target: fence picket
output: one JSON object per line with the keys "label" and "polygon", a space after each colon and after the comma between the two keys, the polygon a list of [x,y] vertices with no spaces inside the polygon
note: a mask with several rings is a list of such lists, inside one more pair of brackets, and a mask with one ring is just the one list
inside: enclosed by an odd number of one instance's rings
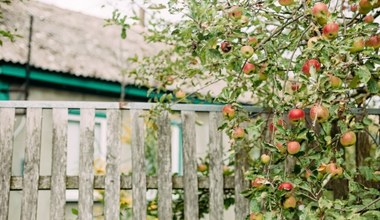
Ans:
{"label": "fence picket", "polygon": [[209,140],[210,152],[209,182],[210,180],[210,198],[209,202],[210,212],[210,220],[218,220],[223,219],[223,209],[224,205],[223,196],[223,156],[222,135],[220,131],[218,131],[218,127],[221,121],[221,114],[218,112],[210,112],[209,117]]}
{"label": "fence picket", "polygon": [[158,185],[158,219],[172,219],[172,186],[171,163],[171,130],[168,112],[163,112],[159,118],[158,123]]}
{"label": "fence picket", "polygon": [[78,216],[79,220],[93,220],[93,188],[94,176],[93,172],[94,150],[94,127],[95,123],[94,119],[95,115],[95,109],[80,109],[80,152],[79,175],[79,195]]}
{"label": "fence picket", "polygon": [[132,177],[132,189],[133,219],[140,220],[146,220],[146,186],[145,163],[144,140],[143,122],[143,118],[140,118],[142,111],[138,110],[131,110],[132,126],[132,170],[133,168]]}
{"label": "fence picket", "polygon": [[65,219],[65,208],[66,198],[65,194],[66,188],[66,175],[67,153],[67,140],[68,118],[68,109],[64,108],[62,109],[53,109],[52,113],[53,115],[53,142],[52,165],[51,192],[50,215],[50,219],[58,220],[61,219]]}
{"label": "fence picket", "polygon": [[28,181],[23,181],[23,191],[21,211],[21,220],[35,220],[37,217],[38,186],[39,176],[40,149],[41,145],[42,118],[42,108],[28,108],[26,116],[26,146],[25,151],[24,174],[24,179]]}
{"label": "fence picket", "polygon": [[0,190],[0,220],[5,220],[8,218],[9,200],[10,191],[12,158],[13,138],[13,134],[15,119],[15,108],[0,108],[0,119],[1,123],[0,130]]}
{"label": "fence picket", "polygon": [[107,156],[106,160],[107,164],[106,166],[105,189],[105,220],[119,220],[120,210],[119,200],[120,196],[120,176],[119,167],[121,148],[121,114],[120,110],[107,110]]}
{"label": "fence picket", "polygon": [[248,185],[248,184],[244,177],[244,173],[247,169],[247,163],[248,165],[247,159],[248,153],[242,146],[241,148],[237,150],[235,157],[235,219],[237,220],[241,220],[246,219],[246,217],[249,213],[249,200],[245,198],[241,195],[242,192],[247,189]]}
{"label": "fence picket", "polygon": [[195,113],[190,111],[182,111],[183,133],[183,150],[184,172],[184,196],[185,202],[184,206],[185,220],[194,220],[199,219],[198,191],[197,165],[196,150],[196,146],[195,142],[196,138],[195,127]]}

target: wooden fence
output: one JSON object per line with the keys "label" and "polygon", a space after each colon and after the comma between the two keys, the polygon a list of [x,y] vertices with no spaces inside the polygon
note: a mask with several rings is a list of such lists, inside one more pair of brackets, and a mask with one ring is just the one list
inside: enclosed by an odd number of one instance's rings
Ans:
{"label": "wooden fence", "polygon": [[[172,189],[184,189],[184,208],[186,220],[198,219],[198,188],[209,189],[210,195],[210,220],[223,220],[223,195],[224,189],[235,189],[235,219],[245,219],[249,211],[248,201],[239,194],[249,185],[244,181],[243,174],[247,155],[241,152],[236,155],[236,162],[235,175],[231,177],[223,177],[223,164],[222,133],[217,129],[221,120],[221,106],[209,105],[174,105],[172,109],[181,111],[183,130],[183,176],[173,177],[171,171],[171,138],[169,114],[165,111],[160,117],[158,123],[158,177],[146,176],[145,169],[144,140],[144,121],[140,116],[143,111],[151,108],[153,104],[143,103],[111,103],[89,102],[47,102],[25,101],[1,101],[0,107],[0,220],[8,220],[9,205],[10,191],[22,190],[21,213],[21,220],[37,220],[38,190],[51,190],[50,213],[50,219],[58,220],[65,219],[66,189],[79,189],[78,210],[78,218],[85,220],[93,219],[93,189],[105,189],[104,219],[119,219],[119,195],[121,189],[131,189],[133,204],[133,220],[146,220],[146,189],[158,189],[158,210],[159,220],[172,220]],[[204,141],[209,141],[210,161],[209,178],[197,176],[197,162],[195,141],[197,137],[195,131],[195,111],[209,112],[209,139]],[[68,109],[80,109],[80,153],[79,176],[66,176],[67,155]],[[95,110],[102,110],[106,111],[107,130],[106,176],[94,176],[93,170]],[[17,109],[26,109],[26,140],[24,170],[23,176],[12,176],[12,157],[14,137],[15,118]],[[42,135],[43,109],[52,109],[52,165],[51,176],[40,176],[40,152]],[[130,111],[132,122],[132,176],[120,176],[119,172],[121,148],[122,111]],[[257,111],[261,110],[252,107],[250,111]]]}

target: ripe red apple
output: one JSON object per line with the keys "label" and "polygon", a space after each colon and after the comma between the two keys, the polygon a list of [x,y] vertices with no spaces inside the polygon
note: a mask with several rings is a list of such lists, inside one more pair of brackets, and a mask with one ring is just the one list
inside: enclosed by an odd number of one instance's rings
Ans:
{"label": "ripe red apple", "polygon": [[262,163],[264,164],[268,164],[270,160],[270,156],[266,154],[262,154],[260,158]]}
{"label": "ripe red apple", "polygon": [[224,106],[222,110],[223,115],[228,118],[233,118],[235,114],[235,110],[232,105],[228,104]]}
{"label": "ripe red apple", "polygon": [[340,78],[333,75],[329,75],[330,83],[331,87],[335,89],[341,88],[342,84],[342,80]]}
{"label": "ripe red apple", "polygon": [[249,38],[248,36],[247,42],[249,45],[253,47],[254,46],[258,43],[258,39],[256,37],[252,36],[250,36]]}
{"label": "ripe red apple", "polygon": [[247,62],[246,62],[243,67],[242,71],[246,74],[250,74],[254,72],[255,70],[255,65],[251,63]]}
{"label": "ripe red apple", "polygon": [[380,35],[375,35],[371,36],[365,43],[365,46],[370,47],[374,47],[372,48],[376,49],[380,48]]}
{"label": "ripe red apple", "polygon": [[341,145],[345,147],[351,146],[355,144],[356,142],[356,134],[352,131],[348,131],[341,135],[340,140]]}
{"label": "ripe red apple", "polygon": [[301,87],[299,83],[293,82],[292,81],[291,88],[293,91],[298,91],[300,88]]}
{"label": "ripe red apple", "polygon": [[292,183],[288,182],[284,182],[282,183],[278,186],[278,190],[284,190],[289,191],[293,189],[293,187]]}
{"label": "ripe red apple", "polygon": [[240,50],[243,57],[248,58],[249,58],[253,55],[254,51],[254,50],[251,46],[247,45],[244,46],[240,48],[242,49]]}
{"label": "ripe red apple", "polygon": [[263,220],[263,214],[261,213],[251,213],[249,217],[249,220]]}
{"label": "ripe red apple", "polygon": [[374,21],[374,17],[371,15],[366,15],[363,19],[364,22],[367,23],[373,23]]}
{"label": "ripe red apple", "polygon": [[338,35],[339,28],[339,24],[335,22],[331,22],[329,23],[328,23],[324,26],[322,30],[323,34],[324,37],[331,40],[331,39],[335,39]]}
{"label": "ripe red apple", "polygon": [[371,0],[360,0],[359,3],[359,13],[364,14],[365,14],[369,13],[372,9],[373,7],[370,1]]}
{"label": "ripe red apple", "polygon": [[316,120],[319,122],[323,122],[327,121],[327,120],[329,116],[329,112],[327,108],[321,105],[317,104],[315,104],[310,110],[310,117],[313,121]]}
{"label": "ripe red apple", "polygon": [[232,47],[230,42],[228,41],[223,41],[221,44],[220,49],[221,47],[221,50],[225,53],[229,53],[227,52],[231,51]]}
{"label": "ripe red apple", "polygon": [[175,93],[175,97],[178,99],[182,99],[185,98],[186,94],[184,91],[180,90],[179,90]]}
{"label": "ripe red apple", "polygon": [[255,179],[251,181],[251,185],[252,187],[260,189],[264,187],[265,185],[266,179],[261,177],[256,177]]}
{"label": "ripe red apple", "polygon": [[286,198],[284,202],[283,203],[284,208],[287,209],[291,208],[295,208],[296,206],[297,201],[294,196],[289,196],[291,197]]}
{"label": "ripe red apple", "polygon": [[288,114],[288,118],[290,122],[297,122],[301,120],[304,120],[305,116],[305,114],[303,110],[301,109],[291,109]]}
{"label": "ripe red apple", "polygon": [[283,6],[288,6],[293,4],[294,2],[294,0],[279,0],[279,4]]}
{"label": "ripe red apple", "polygon": [[323,25],[327,23],[327,19],[330,14],[328,10],[328,6],[324,3],[322,2],[318,2],[313,6],[312,11],[312,15],[316,18],[317,22],[321,25]]}
{"label": "ripe red apple", "polygon": [[310,72],[311,67],[313,67],[314,68],[316,72],[320,70],[321,66],[321,65],[318,60],[314,59],[310,59],[308,60],[304,63],[302,67],[302,71],[305,75],[310,76],[311,73]]}
{"label": "ripe red apple", "polygon": [[338,166],[334,163],[330,163],[326,165],[326,172],[332,175],[333,176],[342,176],[343,172],[343,168],[341,167],[336,167]]}
{"label": "ripe red apple", "polygon": [[232,134],[232,138],[235,139],[239,139],[244,137],[245,136],[245,132],[243,128],[241,127],[235,127],[233,130]]}
{"label": "ripe red apple", "polygon": [[358,38],[354,39],[354,40],[350,49],[350,52],[354,53],[359,52],[363,50],[365,46],[365,42],[363,38]]}
{"label": "ripe red apple", "polygon": [[241,18],[243,14],[243,9],[241,7],[234,5],[236,6],[232,6],[229,10],[228,13],[229,17],[231,17],[235,19],[236,19],[236,20]]}
{"label": "ripe red apple", "polygon": [[201,172],[205,172],[207,170],[207,166],[204,164],[199,164],[197,167],[197,171]]}
{"label": "ripe red apple", "polygon": [[294,141],[290,141],[292,142],[288,142],[287,146],[287,150],[289,154],[293,155],[299,152],[301,148],[300,144],[298,143],[300,142]]}
{"label": "ripe red apple", "polygon": [[355,4],[354,4],[350,6],[350,10],[353,12],[356,12],[358,8],[359,7]]}

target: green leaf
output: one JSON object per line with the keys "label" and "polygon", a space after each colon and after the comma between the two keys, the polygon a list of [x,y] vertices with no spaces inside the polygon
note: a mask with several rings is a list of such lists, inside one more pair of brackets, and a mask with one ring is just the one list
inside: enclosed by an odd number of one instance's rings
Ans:
{"label": "green leaf", "polygon": [[77,215],[78,215],[78,210],[74,208],[71,209],[72,214]]}
{"label": "green leaf", "polygon": [[371,76],[371,74],[367,67],[365,66],[360,66],[359,69],[357,69],[355,73],[359,78],[361,83],[366,83],[370,80]]}
{"label": "green leaf", "polygon": [[373,94],[375,94],[379,92],[379,87],[377,81],[375,79],[371,78],[368,82],[367,87],[368,85],[368,91]]}

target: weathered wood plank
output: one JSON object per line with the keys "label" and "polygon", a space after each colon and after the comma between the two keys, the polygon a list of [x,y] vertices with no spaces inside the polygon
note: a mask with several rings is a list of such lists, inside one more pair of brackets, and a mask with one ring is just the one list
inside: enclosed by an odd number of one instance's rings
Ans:
{"label": "weathered wood plank", "polygon": [[184,199],[185,205],[184,203],[185,220],[194,220],[199,219],[198,192],[197,164],[196,151],[196,146],[195,142],[196,138],[195,125],[195,113],[187,111],[182,111],[183,135],[183,145],[184,177]]}
{"label": "weathered wood plank", "polygon": [[52,171],[51,186],[52,184],[51,192],[50,215],[50,219],[54,219],[61,220],[65,219],[65,210],[66,196],[65,198],[66,184],[65,182],[66,178],[67,152],[67,140],[68,118],[68,109],[53,109],[52,113],[53,115],[53,136]]}
{"label": "weathered wood plank", "polygon": [[37,217],[38,186],[39,173],[40,153],[41,142],[42,120],[42,108],[28,108],[26,115],[26,146],[25,151],[24,174],[24,179],[23,188],[23,192],[21,210],[21,220],[35,220]]}
{"label": "weathered wood plank", "polygon": [[138,110],[131,110],[132,128],[132,146],[132,171],[133,169],[132,178],[132,187],[133,219],[140,220],[146,220],[146,181],[145,166],[145,162],[144,141],[143,118],[141,117],[142,111]]}
{"label": "weathered wood plank", "polygon": [[223,156],[222,133],[218,129],[219,125],[221,121],[221,114],[217,112],[211,112],[209,115],[209,140],[210,160],[209,172],[210,190],[210,198],[209,202],[210,212],[210,220],[218,220],[223,219],[223,209],[224,205],[223,196]]}
{"label": "weathered wood plank", "polygon": [[247,189],[249,183],[245,180],[244,176],[244,172],[247,170],[248,166],[248,153],[246,149],[242,146],[238,145],[234,147],[237,147],[235,157],[235,219],[237,220],[241,220],[246,219],[246,217],[249,213],[249,200],[245,198],[241,195],[242,192]]}
{"label": "weathered wood plank", "polygon": [[79,197],[78,206],[79,210],[78,215],[79,220],[89,220],[93,219],[93,184],[94,176],[93,172],[94,150],[94,127],[95,123],[94,119],[95,115],[95,109],[81,109],[80,112],[80,151],[79,174]]}
{"label": "weathered wood plank", "polygon": [[0,119],[1,123],[0,128],[0,190],[0,220],[8,220],[9,199],[9,195],[10,191],[12,158],[13,142],[13,134],[15,119],[15,108],[0,108]]}
{"label": "weathered wood plank", "polygon": [[119,220],[120,210],[119,200],[120,196],[120,175],[119,168],[121,148],[121,114],[120,110],[107,110],[107,147],[106,168],[105,187],[106,191],[105,192],[105,220]]}
{"label": "weathered wood plank", "polygon": [[171,129],[168,112],[164,111],[160,116],[158,122],[158,175],[158,219],[172,219],[172,185],[171,162]]}

